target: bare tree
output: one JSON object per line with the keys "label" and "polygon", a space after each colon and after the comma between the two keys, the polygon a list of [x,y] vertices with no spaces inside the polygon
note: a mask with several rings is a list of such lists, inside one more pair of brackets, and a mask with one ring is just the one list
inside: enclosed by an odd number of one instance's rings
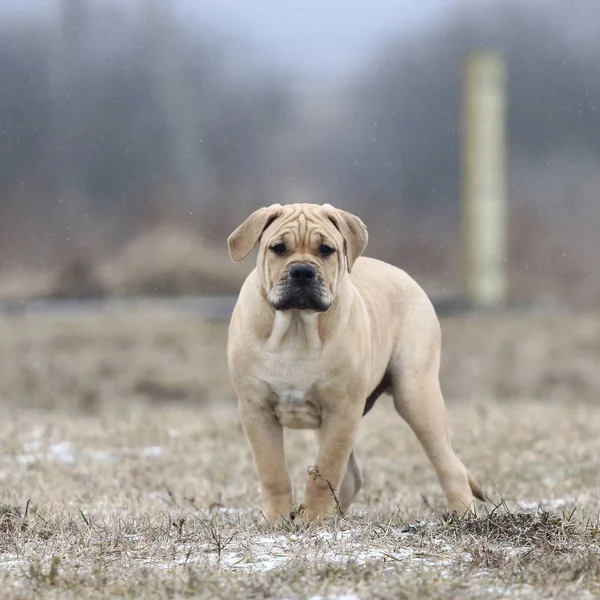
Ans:
{"label": "bare tree", "polygon": [[170,136],[172,163],[178,183],[178,203],[185,207],[191,208],[197,206],[199,195],[206,200],[212,197],[212,184],[209,172],[205,167],[200,149],[199,118],[201,109],[190,85],[186,79],[184,59],[179,42],[180,38],[171,3],[167,0],[145,0],[145,35],[147,47],[146,57],[153,87],[157,95],[161,99]]}
{"label": "bare tree", "polygon": [[61,0],[58,12],[58,24],[50,68],[51,87],[56,117],[53,144],[53,159],[60,202],[60,213],[66,212],[71,218],[86,212],[87,207],[83,205],[85,194],[82,188],[79,165],[88,119],[87,111],[89,104],[84,72],[86,49],[85,41],[89,22],[89,8],[87,0]]}

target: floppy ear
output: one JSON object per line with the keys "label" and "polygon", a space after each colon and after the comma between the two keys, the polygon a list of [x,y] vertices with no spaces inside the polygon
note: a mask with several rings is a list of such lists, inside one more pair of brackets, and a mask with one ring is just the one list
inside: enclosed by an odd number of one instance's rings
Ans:
{"label": "floppy ear", "polygon": [[245,259],[250,253],[256,245],[265,229],[278,217],[281,211],[281,204],[275,204],[259,209],[250,215],[228,238],[228,243],[230,255],[233,261],[239,262]]}
{"label": "floppy ear", "polygon": [[341,233],[344,241],[348,272],[351,272],[353,266],[355,261],[364,251],[368,242],[368,234],[366,226],[361,219],[350,213],[339,209],[335,209],[332,205],[324,205],[328,210],[327,216]]}

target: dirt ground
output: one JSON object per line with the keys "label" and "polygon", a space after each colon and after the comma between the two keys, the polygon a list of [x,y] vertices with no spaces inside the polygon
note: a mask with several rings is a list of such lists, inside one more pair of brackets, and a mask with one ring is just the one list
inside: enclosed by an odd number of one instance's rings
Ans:
{"label": "dirt ground", "polygon": [[[600,315],[534,316],[530,314],[463,316],[443,320],[444,340],[443,380],[455,448],[491,498],[475,520],[459,521],[446,514],[441,490],[418,442],[384,396],[362,423],[357,449],[367,482],[350,514],[317,528],[299,529],[293,522],[271,530],[262,521],[259,486],[237,415],[224,361],[225,325],[204,323],[187,315],[141,310],[134,315],[111,312],[93,316],[64,317],[20,316],[0,319],[0,586],[3,598],[195,597],[200,598],[345,598],[592,598],[600,594],[600,329]],[[307,469],[316,454],[311,432],[292,432],[286,440],[290,465],[299,501]]]}

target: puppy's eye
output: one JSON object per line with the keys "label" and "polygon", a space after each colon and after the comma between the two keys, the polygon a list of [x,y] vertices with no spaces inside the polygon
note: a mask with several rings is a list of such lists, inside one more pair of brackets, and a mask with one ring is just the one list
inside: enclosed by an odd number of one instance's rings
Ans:
{"label": "puppy's eye", "polygon": [[282,243],[280,243],[275,245],[270,248],[272,252],[279,256],[283,256],[284,255],[286,251],[286,246]]}
{"label": "puppy's eye", "polygon": [[332,255],[335,251],[335,249],[325,244],[322,244],[319,249],[319,252],[322,257],[327,257]]}

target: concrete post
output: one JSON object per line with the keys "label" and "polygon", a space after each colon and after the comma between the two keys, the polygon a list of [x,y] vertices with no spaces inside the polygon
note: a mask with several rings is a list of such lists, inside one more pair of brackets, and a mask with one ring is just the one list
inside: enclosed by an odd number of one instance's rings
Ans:
{"label": "concrete post", "polygon": [[474,52],[469,55],[466,62],[463,83],[463,173],[462,210],[463,292],[465,299],[475,306],[497,306],[505,303],[507,292],[506,260],[507,240],[507,212],[505,160],[505,67],[503,58],[495,54],[486,52]]}

